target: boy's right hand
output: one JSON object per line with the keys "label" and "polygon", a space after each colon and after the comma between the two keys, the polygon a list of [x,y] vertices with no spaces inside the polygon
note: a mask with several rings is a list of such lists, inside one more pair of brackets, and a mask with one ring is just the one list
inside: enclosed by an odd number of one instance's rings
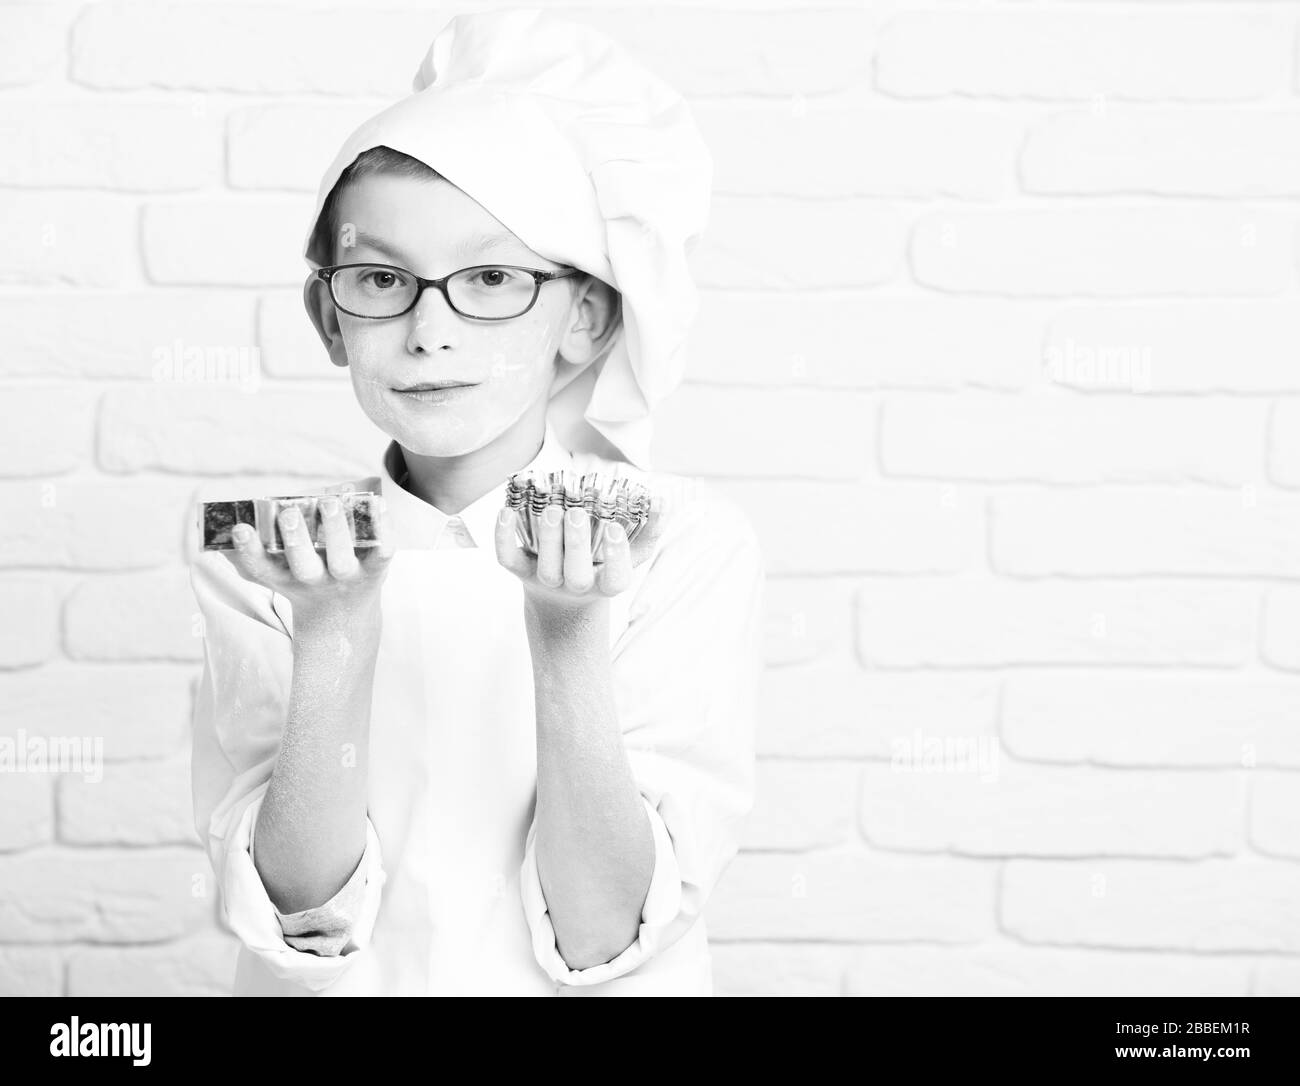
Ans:
{"label": "boy's right hand", "polygon": [[293,606],[295,630],[307,629],[319,621],[331,626],[351,618],[378,619],[381,588],[395,550],[387,506],[382,497],[376,524],[377,546],[356,549],[339,501],[324,497],[320,503],[325,551],[324,558],[313,546],[306,525],[295,507],[282,508],[276,520],[286,547],[283,554],[267,554],[256,531],[249,527],[245,540],[234,534],[235,549],[223,552],[243,578],[285,596]]}

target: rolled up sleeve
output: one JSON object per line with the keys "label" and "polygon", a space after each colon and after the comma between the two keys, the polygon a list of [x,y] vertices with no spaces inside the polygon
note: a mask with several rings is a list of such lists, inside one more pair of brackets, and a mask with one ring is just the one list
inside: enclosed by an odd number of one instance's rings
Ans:
{"label": "rolled up sleeve", "polygon": [[349,881],[324,905],[288,915],[275,908],[254,864],[254,830],[276,760],[288,711],[293,658],[290,634],[275,609],[272,591],[244,580],[222,554],[203,551],[191,565],[191,583],[202,619],[204,662],[192,723],[192,774],[195,826],[213,864],[223,924],[278,977],[319,992],[346,972],[370,943],[385,879],[379,838],[367,817],[365,850]]}
{"label": "rolled up sleeve", "polygon": [[591,985],[653,970],[657,959],[693,926],[738,847],[741,827],[754,802],[756,690],[761,661],[761,631],[765,580],[763,554],[751,524],[736,504],[717,494],[702,494],[675,514],[676,523],[662,537],[630,604],[628,625],[611,649],[615,699],[626,751],[653,832],[655,860],[636,940],[609,962],[571,970],[560,955],[537,869],[535,815],[526,837],[520,884],[522,901],[536,961],[551,979],[561,985]]}

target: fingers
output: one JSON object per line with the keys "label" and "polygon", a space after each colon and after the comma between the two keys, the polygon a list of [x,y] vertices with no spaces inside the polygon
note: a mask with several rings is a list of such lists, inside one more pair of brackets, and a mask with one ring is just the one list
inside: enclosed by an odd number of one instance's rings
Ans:
{"label": "fingers", "polygon": [[326,553],[326,565],[331,578],[344,581],[354,579],[360,575],[360,563],[356,556],[354,540],[346,516],[338,499],[333,496],[320,500],[321,527],[319,534],[323,537]]}
{"label": "fingers", "polygon": [[526,554],[516,539],[517,512],[509,508],[504,508],[499,512],[494,535],[495,545],[498,561],[506,568],[521,578],[530,579],[537,560]]}
{"label": "fingers", "polygon": [[603,559],[597,575],[597,582],[600,593],[607,596],[614,596],[626,590],[631,584],[632,566],[630,549],[625,532],[621,525],[615,522],[606,527],[601,547]]}
{"label": "fingers", "polygon": [[235,525],[232,531],[233,550],[222,552],[244,579],[269,587],[277,585],[282,578],[282,572],[265,550],[257,533],[250,525],[240,523]]}
{"label": "fingers", "polygon": [[559,505],[549,505],[540,517],[537,564],[537,578],[540,583],[551,588],[560,588],[564,583],[564,540],[563,515],[564,511]]}
{"label": "fingers", "polygon": [[583,508],[564,510],[558,505],[547,506],[537,523],[536,557],[530,556],[516,541],[517,513],[509,508],[501,510],[496,523],[495,542],[498,562],[527,582],[533,581],[560,594],[577,599],[598,594],[612,597],[630,588],[634,563],[625,531],[618,522],[609,522],[605,527],[601,548],[602,562],[593,562],[591,542],[592,522],[590,514]]}
{"label": "fingers", "polygon": [[585,508],[577,507],[567,511],[564,520],[564,539],[563,576],[565,587],[574,594],[581,595],[590,591],[594,585],[595,579],[591,551],[591,519]]}
{"label": "fingers", "polygon": [[312,586],[327,578],[343,582],[360,581],[364,574],[376,574],[396,553],[395,537],[386,501],[380,496],[376,513],[376,545],[364,549],[359,557],[346,514],[337,498],[324,497],[319,504],[321,521],[318,538],[324,547],[324,559],[314,544],[297,507],[285,507],[276,518],[285,551],[269,554],[252,525],[236,525],[232,533],[234,549],[223,552],[243,578],[277,590],[285,590],[294,580]]}
{"label": "fingers", "polygon": [[297,506],[289,506],[281,510],[277,518],[285,549],[285,555],[290,571],[296,580],[309,585],[318,583],[325,577],[326,569],[312,542],[306,525]]}

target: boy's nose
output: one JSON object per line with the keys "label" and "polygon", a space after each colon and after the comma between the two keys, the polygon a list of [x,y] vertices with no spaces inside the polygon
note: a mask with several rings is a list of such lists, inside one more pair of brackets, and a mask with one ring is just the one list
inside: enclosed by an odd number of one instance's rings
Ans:
{"label": "boy's nose", "polygon": [[452,345],[461,319],[451,307],[440,291],[434,288],[424,290],[416,305],[406,316],[409,326],[407,349],[413,353],[434,351],[445,345]]}

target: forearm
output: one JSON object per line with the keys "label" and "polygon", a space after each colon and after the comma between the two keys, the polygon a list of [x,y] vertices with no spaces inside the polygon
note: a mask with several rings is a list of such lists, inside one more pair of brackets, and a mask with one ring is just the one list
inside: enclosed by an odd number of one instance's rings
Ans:
{"label": "forearm", "polygon": [[255,827],[254,863],[273,903],[283,913],[295,912],[324,904],[344,886],[364,854],[370,712],[379,630],[377,615],[354,616],[295,631],[293,667],[288,711],[281,746]]}
{"label": "forearm", "polygon": [[584,609],[559,614],[529,606],[525,612],[535,681],[537,748],[536,842],[538,873],[561,955],[571,968],[584,968],[610,960],[635,941],[654,865],[654,838],[629,762],[617,718],[609,653],[608,601],[601,600]]}

